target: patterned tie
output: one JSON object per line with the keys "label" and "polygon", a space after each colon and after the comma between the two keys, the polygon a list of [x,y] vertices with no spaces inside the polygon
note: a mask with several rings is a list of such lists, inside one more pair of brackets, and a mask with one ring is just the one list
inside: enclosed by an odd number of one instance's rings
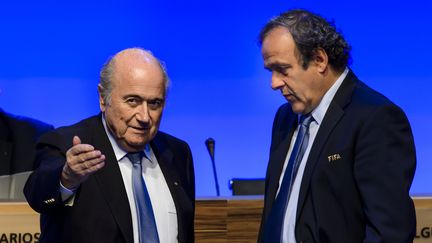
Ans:
{"label": "patterned tie", "polygon": [[308,144],[309,136],[309,126],[313,119],[311,115],[301,116],[299,126],[297,137],[288,162],[279,192],[274,202],[269,215],[266,221],[262,239],[267,243],[277,243],[282,241],[282,229],[284,221],[285,213],[291,191],[291,188],[294,181],[301,161]]}
{"label": "patterned tie", "polygon": [[159,243],[159,239],[154,215],[148,191],[146,187],[145,182],[142,175],[142,169],[141,160],[143,156],[143,152],[137,152],[135,153],[128,153],[127,155],[128,159],[132,162],[133,167],[132,174],[132,183],[134,195],[135,204],[136,204],[138,224],[139,236],[139,243]]}

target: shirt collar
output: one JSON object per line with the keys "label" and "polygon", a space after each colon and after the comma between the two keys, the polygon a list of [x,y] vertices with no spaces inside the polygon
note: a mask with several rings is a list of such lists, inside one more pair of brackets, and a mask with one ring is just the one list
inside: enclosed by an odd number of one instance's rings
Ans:
{"label": "shirt collar", "polygon": [[[118,144],[108,128],[105,120],[105,116],[106,115],[102,114],[102,121],[104,129],[107,135],[116,157],[117,161],[119,161],[124,158],[127,154],[128,152],[121,148]],[[143,153],[144,151],[145,155],[150,162],[152,162],[153,154],[153,152],[150,145],[148,143],[145,147]]]}
{"label": "shirt collar", "polygon": [[325,94],[319,104],[311,113],[311,114],[319,126],[323,120],[328,108],[336,93],[343,81],[346,77],[350,69],[346,68],[345,69],[343,73],[342,73],[330,88]]}

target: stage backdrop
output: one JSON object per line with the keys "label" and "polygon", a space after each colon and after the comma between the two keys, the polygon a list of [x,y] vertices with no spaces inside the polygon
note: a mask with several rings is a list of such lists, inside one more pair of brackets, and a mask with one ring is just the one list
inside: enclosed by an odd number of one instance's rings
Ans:
{"label": "stage backdrop", "polygon": [[431,96],[432,84],[432,54],[431,7],[429,1],[415,0],[398,2],[387,0],[340,1],[336,0],[320,1],[305,0],[285,1],[274,0],[262,1],[238,0],[201,1],[195,0],[173,1],[162,0],[82,1],[18,1],[0,2],[0,44],[1,48],[0,69],[0,107],[9,112],[36,118],[57,126],[68,125],[99,112],[97,92],[98,74],[107,57],[124,48],[138,46],[152,50],[155,55],[166,62],[172,85],[160,129],[186,140],[191,146],[195,161],[197,196],[215,195],[211,162],[203,142],[210,136],[216,140],[216,163],[222,195],[230,195],[227,182],[231,177],[254,178],[264,177],[268,158],[272,121],[276,109],[285,102],[281,94],[270,89],[270,73],[264,70],[257,39],[260,29],[269,18],[293,7],[306,8],[334,20],[352,46],[353,62],[351,66],[359,78],[391,99],[405,110],[412,125],[417,149],[418,165],[411,193],[431,193],[432,144],[431,140],[432,108]]}

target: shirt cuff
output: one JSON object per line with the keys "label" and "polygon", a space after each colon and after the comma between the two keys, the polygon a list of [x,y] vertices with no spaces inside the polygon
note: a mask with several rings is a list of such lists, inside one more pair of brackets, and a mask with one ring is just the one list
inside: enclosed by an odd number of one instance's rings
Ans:
{"label": "shirt cuff", "polygon": [[73,206],[75,194],[76,188],[72,189],[69,189],[62,185],[61,181],[60,184],[60,190],[61,198],[65,206]]}

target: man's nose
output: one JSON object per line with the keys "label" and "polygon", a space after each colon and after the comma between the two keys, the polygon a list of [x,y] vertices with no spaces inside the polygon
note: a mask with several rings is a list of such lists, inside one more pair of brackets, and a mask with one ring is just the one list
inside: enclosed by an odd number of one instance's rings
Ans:
{"label": "man's nose", "polygon": [[274,90],[281,89],[285,84],[285,83],[281,77],[273,72],[271,78],[271,88]]}
{"label": "man's nose", "polygon": [[137,113],[136,112],[136,117],[139,122],[146,123],[150,121],[150,118],[148,106],[147,102],[143,102],[139,107]]}

